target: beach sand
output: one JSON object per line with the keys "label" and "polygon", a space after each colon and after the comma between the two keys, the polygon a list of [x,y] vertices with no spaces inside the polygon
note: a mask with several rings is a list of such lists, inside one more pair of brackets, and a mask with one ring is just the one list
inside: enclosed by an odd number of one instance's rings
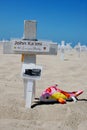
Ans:
{"label": "beach sand", "polygon": [[69,54],[65,54],[64,61],[62,61],[60,57],[60,53],[59,52],[57,56],[38,55],[37,58],[37,64],[43,66],[43,68],[41,80],[36,81],[36,98],[39,98],[40,95],[44,89],[52,85],[57,84],[58,84],[60,89],[62,89],[66,91],[73,91],[81,89],[85,91],[84,92],[83,94],[79,96],[79,98],[78,102],[74,103],[75,102],[68,102],[65,104],[54,103],[46,104],[41,104],[37,102],[34,100],[32,103],[32,108],[30,109],[26,109],[25,107],[24,94],[24,88],[23,81],[21,77],[21,55],[7,54],[3,54],[1,44],[0,47],[0,130],[87,130],[87,54],[86,52],[82,52],[81,56],[79,58],[78,55],[75,51],[70,52]]}

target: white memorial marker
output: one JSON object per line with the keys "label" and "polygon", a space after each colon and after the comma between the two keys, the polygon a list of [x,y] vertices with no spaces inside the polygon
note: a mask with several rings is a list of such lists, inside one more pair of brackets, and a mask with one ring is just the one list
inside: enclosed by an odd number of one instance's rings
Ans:
{"label": "white memorial marker", "polygon": [[61,41],[61,59],[64,60],[64,56],[65,48],[65,41]]}
{"label": "white memorial marker", "polygon": [[78,53],[78,57],[80,57],[81,53],[81,46],[80,42],[78,42],[77,49]]}
{"label": "white memorial marker", "polygon": [[9,42],[4,42],[3,49],[3,53],[6,54],[22,54],[22,59],[21,57],[22,65],[22,70],[21,74],[24,82],[24,92],[25,104],[26,108],[31,108],[32,101],[35,97],[35,80],[37,80],[41,78],[42,67],[37,65],[36,64],[36,55],[57,55],[57,49],[58,51],[57,46],[58,48],[57,43],[42,41],[37,41],[36,38],[36,21],[25,20],[24,23],[24,35],[23,39],[17,40],[12,40]]}

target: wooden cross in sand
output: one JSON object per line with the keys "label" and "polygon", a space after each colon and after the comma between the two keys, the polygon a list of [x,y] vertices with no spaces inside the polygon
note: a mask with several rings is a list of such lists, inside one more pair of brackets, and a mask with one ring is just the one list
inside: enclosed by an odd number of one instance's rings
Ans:
{"label": "wooden cross in sand", "polygon": [[52,42],[42,41],[38,41],[36,38],[36,23],[37,25],[36,21],[25,20],[24,23],[24,34],[23,39],[17,40],[12,40],[8,42],[4,42],[3,49],[4,54],[22,54],[22,59],[21,57],[22,65],[22,70],[21,74],[24,82],[24,91],[25,103],[25,107],[27,108],[31,108],[32,101],[35,97],[35,80],[37,80],[41,78],[42,66],[36,65],[36,55],[56,55],[57,53],[57,44]]}

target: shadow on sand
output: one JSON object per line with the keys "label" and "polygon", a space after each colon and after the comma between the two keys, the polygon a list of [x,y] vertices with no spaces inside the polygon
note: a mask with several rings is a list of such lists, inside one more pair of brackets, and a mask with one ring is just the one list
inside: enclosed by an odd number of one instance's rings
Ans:
{"label": "shadow on sand", "polygon": [[[61,104],[56,101],[54,102],[42,102],[38,99],[40,98],[35,98],[36,101],[34,101],[34,104],[30,107],[33,108],[37,106],[44,105],[48,105]],[[87,100],[87,99],[78,99],[78,101],[82,101],[86,102]],[[72,100],[68,100],[67,102],[72,102]]]}

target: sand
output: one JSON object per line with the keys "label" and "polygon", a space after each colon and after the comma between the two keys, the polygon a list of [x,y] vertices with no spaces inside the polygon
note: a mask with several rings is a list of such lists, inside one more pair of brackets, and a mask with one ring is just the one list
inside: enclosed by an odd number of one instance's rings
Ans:
{"label": "sand", "polygon": [[30,109],[26,109],[25,107],[24,94],[24,87],[23,82],[21,76],[21,55],[8,54],[3,54],[2,50],[2,46],[0,44],[0,130],[87,130],[87,54],[86,52],[82,52],[80,57],[78,57],[78,54],[74,51],[65,54],[64,61],[62,61],[60,57],[60,53],[59,52],[57,56],[49,56],[45,55],[41,56],[41,55],[37,56],[37,64],[43,66],[43,68],[41,80],[36,81],[36,98],[39,98],[40,95],[44,89],[48,87],[57,83],[58,84],[60,89],[62,89],[66,91],[73,91],[81,89],[85,91],[84,92],[83,94],[79,96],[79,98],[78,102],[74,103],[75,102],[68,102],[65,104],[52,103],[48,104],[42,104],[38,103],[34,100],[32,103],[32,108]]}

